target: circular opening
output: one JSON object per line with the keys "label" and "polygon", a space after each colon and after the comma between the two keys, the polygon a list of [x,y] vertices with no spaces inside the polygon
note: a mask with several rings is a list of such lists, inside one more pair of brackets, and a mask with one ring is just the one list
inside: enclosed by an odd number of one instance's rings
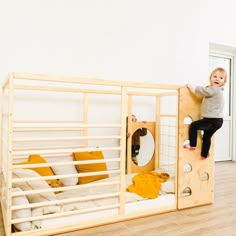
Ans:
{"label": "circular opening", "polygon": [[207,172],[203,172],[200,177],[201,181],[207,181],[209,178],[209,174]]}
{"label": "circular opening", "polygon": [[186,124],[191,124],[192,122],[192,118],[190,116],[186,116],[188,117],[185,117],[183,123]]}
{"label": "circular opening", "polygon": [[188,140],[184,140],[183,145],[183,147],[186,146],[190,145],[190,141]]}
{"label": "circular opening", "polygon": [[191,172],[192,170],[192,166],[188,163],[186,164],[185,164],[183,168],[184,172]]}
{"label": "circular opening", "polygon": [[190,196],[192,193],[191,189],[188,187],[187,187],[183,190],[182,195],[183,197]]}

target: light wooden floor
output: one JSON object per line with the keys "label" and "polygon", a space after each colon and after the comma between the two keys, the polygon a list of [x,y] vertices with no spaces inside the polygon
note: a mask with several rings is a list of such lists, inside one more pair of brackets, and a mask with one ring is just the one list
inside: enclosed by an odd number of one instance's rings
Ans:
{"label": "light wooden floor", "polygon": [[[61,234],[56,234],[59,236],[159,236],[157,235],[166,236],[224,236],[236,236],[236,162],[221,162],[215,164],[215,204],[180,211],[147,217],[98,227],[91,228],[73,232]],[[3,230],[2,219],[0,214],[0,235],[3,236],[5,235]]]}

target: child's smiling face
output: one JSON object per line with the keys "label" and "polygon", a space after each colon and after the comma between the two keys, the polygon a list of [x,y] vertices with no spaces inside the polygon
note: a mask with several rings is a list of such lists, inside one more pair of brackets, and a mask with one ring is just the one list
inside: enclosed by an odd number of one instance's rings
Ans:
{"label": "child's smiling face", "polygon": [[210,82],[212,86],[221,87],[225,84],[226,77],[225,73],[218,70],[216,71],[212,74],[212,75],[210,79]]}

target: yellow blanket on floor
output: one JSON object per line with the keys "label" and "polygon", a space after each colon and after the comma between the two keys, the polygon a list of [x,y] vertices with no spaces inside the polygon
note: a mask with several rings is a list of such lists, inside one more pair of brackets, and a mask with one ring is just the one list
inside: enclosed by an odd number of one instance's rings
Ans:
{"label": "yellow blanket on floor", "polygon": [[133,182],[132,184],[128,186],[127,191],[135,193],[145,198],[148,198],[153,199],[158,197],[161,188],[161,184],[169,179],[169,174],[167,173],[148,172],[146,173],[141,173],[134,176],[132,180]]}

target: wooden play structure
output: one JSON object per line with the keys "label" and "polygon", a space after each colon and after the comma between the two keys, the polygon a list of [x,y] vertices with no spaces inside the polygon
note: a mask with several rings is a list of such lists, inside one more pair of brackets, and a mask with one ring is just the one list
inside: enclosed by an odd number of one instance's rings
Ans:
{"label": "wooden play structure", "polygon": [[[1,178],[1,205],[6,235],[47,235],[70,231],[156,214],[209,204],[213,203],[214,193],[214,171],[213,148],[211,148],[209,157],[205,161],[200,160],[201,136],[199,132],[197,151],[192,152],[182,148],[184,142],[188,137],[188,130],[190,122],[199,118],[199,110],[201,98],[191,94],[185,86],[172,85],[82,78],[39,75],[20,73],[10,73],[2,87]],[[144,197],[136,192],[127,191],[129,185],[134,185],[134,177],[140,174],[149,173],[167,173],[171,177],[161,184],[161,189],[155,198]],[[135,131],[141,128],[146,128],[153,140],[153,149],[150,153],[150,158],[145,164],[140,166],[133,163],[131,156],[131,138]],[[145,117],[145,121],[131,122],[131,117],[137,106],[141,106],[143,110],[147,109],[144,114],[151,113],[153,118]],[[141,98],[136,102],[135,98]],[[128,138],[127,132],[131,134]]]}

